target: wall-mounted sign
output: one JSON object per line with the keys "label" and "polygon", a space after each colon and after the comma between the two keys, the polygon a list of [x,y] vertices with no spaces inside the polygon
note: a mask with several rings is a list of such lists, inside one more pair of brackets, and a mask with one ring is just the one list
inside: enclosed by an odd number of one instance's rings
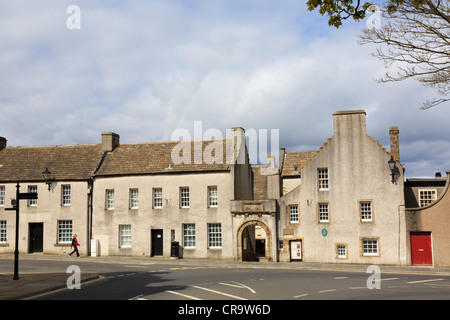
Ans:
{"label": "wall-mounted sign", "polygon": [[321,232],[324,237],[327,236],[327,230],[326,229],[322,229],[322,231]]}

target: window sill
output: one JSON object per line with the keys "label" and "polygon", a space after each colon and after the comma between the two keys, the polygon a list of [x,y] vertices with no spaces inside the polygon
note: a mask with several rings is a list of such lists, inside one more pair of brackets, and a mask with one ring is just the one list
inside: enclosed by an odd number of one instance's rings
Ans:
{"label": "window sill", "polygon": [[56,243],[55,242],[54,247],[70,247],[71,245],[71,243]]}

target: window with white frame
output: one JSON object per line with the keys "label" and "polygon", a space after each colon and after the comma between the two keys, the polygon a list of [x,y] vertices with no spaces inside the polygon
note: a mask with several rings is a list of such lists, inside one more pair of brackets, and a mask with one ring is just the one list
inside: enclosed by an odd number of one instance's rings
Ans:
{"label": "window with white frame", "polygon": [[120,225],[119,228],[119,234],[120,238],[119,240],[119,244],[121,248],[131,248],[131,225]]}
{"label": "window with white frame", "polygon": [[[38,193],[37,186],[35,185],[31,185],[29,186],[28,187],[28,192],[31,193]],[[37,206],[37,199],[29,199],[28,202],[28,206]]]}
{"label": "window with white frame", "polygon": [[319,222],[329,222],[329,207],[328,203],[319,203],[318,206]]}
{"label": "window with white frame", "polygon": [[218,197],[217,186],[208,186],[208,207],[217,207],[218,205]]}
{"label": "window with white frame", "polygon": [[180,207],[183,208],[189,208],[189,187],[180,187]]}
{"label": "window with white frame", "polygon": [[107,188],[105,197],[106,199],[106,209],[108,210],[112,210],[114,209],[115,201],[115,193],[114,189],[108,189]]}
{"label": "window with white frame", "polygon": [[5,186],[0,186],[0,206],[4,206],[5,204]]}
{"label": "window with white frame", "polygon": [[328,168],[322,168],[318,169],[318,189],[321,190],[328,190],[329,188],[328,172]]}
{"label": "window with white frame", "polygon": [[210,223],[212,224],[208,224],[208,247],[211,248],[221,248],[222,246],[222,238],[221,223]]}
{"label": "window with white frame", "polygon": [[62,205],[65,206],[70,206],[71,202],[71,185],[62,185]]}
{"label": "window with white frame", "polygon": [[7,241],[7,221],[0,221],[0,243],[6,243]]}
{"label": "window with white frame", "polygon": [[365,256],[377,256],[379,255],[378,240],[379,239],[362,239],[362,255]]}
{"label": "window with white frame", "polygon": [[372,206],[372,202],[370,201],[361,201],[360,204],[360,216],[361,222],[371,222],[373,219]]}
{"label": "window with white frame", "polygon": [[419,197],[420,207],[423,207],[428,205],[435,201],[437,198],[437,194],[436,189],[430,189],[426,190],[419,190]]}
{"label": "window with white frame", "polygon": [[340,259],[346,259],[347,257],[347,246],[344,244],[338,244],[337,246],[336,244],[336,248],[337,258]]}
{"label": "window with white frame", "polygon": [[184,248],[195,248],[196,244],[196,237],[195,224],[183,224],[183,244]]}
{"label": "window with white frame", "polygon": [[139,207],[139,192],[137,188],[133,188],[131,189],[130,190],[130,209],[138,209]]}
{"label": "window with white frame", "polygon": [[58,243],[71,243],[72,239],[72,220],[59,220],[58,223]]}
{"label": "window with white frame", "polygon": [[289,205],[289,219],[290,223],[299,223],[299,214],[298,205],[296,204],[294,205]]}
{"label": "window with white frame", "polygon": [[163,202],[162,193],[162,188],[153,188],[153,208],[162,208],[162,200]]}

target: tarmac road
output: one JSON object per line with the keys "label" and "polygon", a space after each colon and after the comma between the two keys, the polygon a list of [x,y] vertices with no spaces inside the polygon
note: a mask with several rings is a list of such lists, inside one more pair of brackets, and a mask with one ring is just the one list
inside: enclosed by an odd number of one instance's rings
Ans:
{"label": "tarmac road", "polygon": [[[14,259],[12,255],[0,255],[0,300],[34,299],[91,300],[178,300],[191,301],[199,299],[216,300],[290,300],[294,301],[309,299],[319,300],[380,299],[408,299],[417,300],[427,299],[446,300],[450,299],[450,270],[427,267],[396,267],[381,266],[381,282],[374,281],[373,285],[381,284],[381,289],[367,289],[367,266],[355,265],[326,265],[299,263],[249,263],[245,262],[172,259],[125,257],[83,257],[79,259],[59,256],[39,255],[21,255],[19,259],[19,280],[12,280]],[[80,267],[81,290],[68,290],[68,280],[72,273],[66,271],[73,265]]]}

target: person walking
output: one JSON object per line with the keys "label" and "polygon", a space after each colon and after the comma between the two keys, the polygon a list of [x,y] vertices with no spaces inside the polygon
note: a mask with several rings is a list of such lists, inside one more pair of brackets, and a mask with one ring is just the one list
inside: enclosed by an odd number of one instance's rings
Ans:
{"label": "person walking", "polygon": [[71,245],[71,249],[74,248],[74,250],[68,255],[70,256],[74,253],[76,252],[77,256],[77,258],[80,258],[80,253],[79,255],[78,248],[79,244],[77,240],[77,236],[75,233],[73,236]]}

